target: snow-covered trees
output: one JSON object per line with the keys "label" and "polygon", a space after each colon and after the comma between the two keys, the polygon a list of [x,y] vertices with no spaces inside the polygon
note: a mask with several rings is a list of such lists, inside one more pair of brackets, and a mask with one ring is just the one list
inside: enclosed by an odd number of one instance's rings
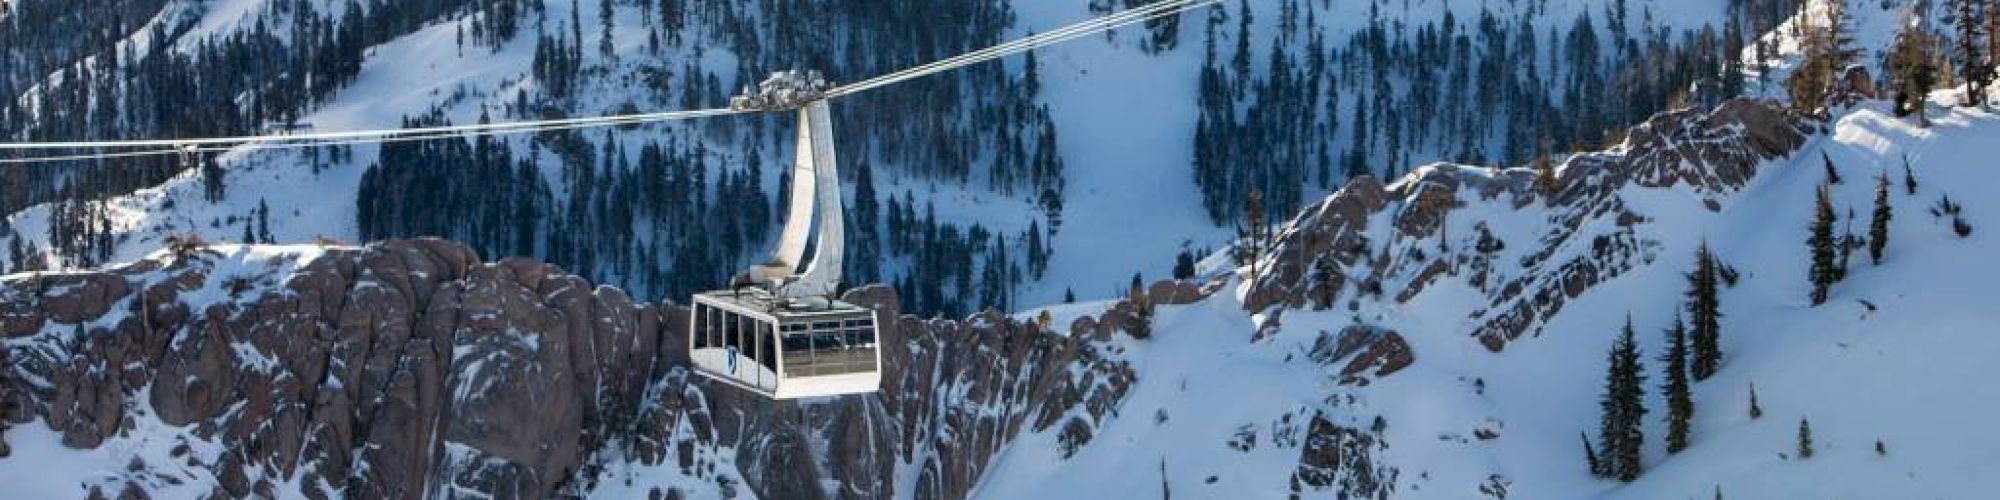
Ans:
{"label": "snow-covered trees", "polygon": [[1605,392],[1600,403],[1601,415],[1597,474],[1602,477],[1612,478],[1627,482],[1636,480],[1642,471],[1643,417],[1647,412],[1644,406],[1643,365],[1629,316],[1620,336],[1608,354]]}
{"label": "snow-covered trees", "polygon": [[1874,205],[1869,231],[1868,248],[1872,262],[1877,265],[1881,264],[1884,250],[1888,242],[1889,234],[1889,224],[1894,215],[1889,198],[1890,182],[1885,168],[1877,177]]}
{"label": "snow-covered trees", "polygon": [[1670,453],[1678,453],[1688,446],[1690,431],[1690,422],[1694,412],[1694,407],[1688,374],[1689,352],[1686,328],[1677,317],[1674,326],[1668,330],[1668,352],[1660,359],[1664,364],[1664,382],[1661,389],[1666,398],[1667,406],[1666,422],[1668,426],[1665,449]]}
{"label": "snow-covered trees", "polygon": [[1838,242],[1833,233],[1833,226],[1835,215],[1831,202],[1828,188],[1823,185],[1816,190],[1815,216],[1809,229],[1810,235],[1807,241],[1810,258],[1808,278],[1812,286],[1810,297],[1813,305],[1823,304],[1827,299],[1830,287],[1839,279],[1839,271],[1837,262]]}
{"label": "snow-covered trees", "polygon": [[1749,404],[1748,415],[1750,419],[1755,420],[1761,418],[1763,411],[1760,404],[1754,384],[1749,386]]}
{"label": "snow-covered trees", "polygon": [[1830,0],[1824,4],[1826,8],[1818,19],[1810,19],[1803,28],[1803,58],[1785,83],[1794,108],[1808,112],[1816,112],[1824,106],[1828,91],[1843,70],[1860,59],[1861,53],[1854,40],[1854,23],[1848,10],[1846,0]]}
{"label": "snow-covered trees", "polygon": [[[14,412],[15,400],[14,396],[13,377],[0,375],[0,458],[5,458],[11,456],[11,448],[6,439],[6,434],[12,425],[10,417]],[[13,374],[14,368],[12,357],[12,348],[6,347],[0,347],[0,374]]]}
{"label": "snow-covered trees", "polygon": [[1196,258],[1192,252],[1184,248],[1176,256],[1176,261],[1172,273],[1173,279],[1188,279],[1193,278],[1196,272]]}
{"label": "snow-covered trees", "polygon": [[1814,453],[1814,447],[1811,428],[1808,420],[1802,417],[1800,421],[1798,432],[1797,452],[1800,459],[1810,459]]}
{"label": "snow-covered trees", "polygon": [[[1191,172],[1212,222],[1222,226],[1238,219],[1248,187],[1261,189],[1273,214],[1294,212],[1317,178],[1320,189],[1332,189],[1346,179],[1369,174],[1388,181],[1431,159],[1510,166],[1532,162],[1555,147],[1574,152],[1616,140],[1623,129],[1671,106],[1710,106],[1745,90],[1745,68],[1739,61],[1748,37],[1773,27],[1795,9],[1793,0],[1734,1],[1729,17],[1708,25],[1664,26],[1638,6],[1577,13],[1577,17],[1552,18],[1554,9],[1456,6],[1429,19],[1395,11],[1401,4],[1374,3],[1344,14],[1365,23],[1344,39],[1327,34],[1328,8],[1312,2],[1242,2],[1209,10],[1204,26]],[[1277,7],[1275,29],[1247,21],[1265,4]]]}
{"label": "snow-covered trees", "polygon": [[1896,112],[1900,117],[1915,113],[1920,126],[1929,126],[1925,102],[1930,91],[1939,84],[1940,43],[1937,36],[1930,31],[1926,16],[1914,11],[1898,32],[1883,60],[1884,69],[1895,95]]}
{"label": "snow-covered trees", "polygon": [[1695,270],[1687,275],[1689,286],[1686,308],[1692,323],[1691,341],[1692,345],[1691,372],[1694,380],[1705,380],[1717,371],[1722,355],[1720,348],[1720,308],[1718,292],[1721,279],[1718,262],[1705,240],[1697,249]]}
{"label": "snow-covered trees", "polygon": [[222,201],[226,196],[226,187],[225,172],[213,157],[204,155],[199,161],[204,196],[205,200],[213,203]]}
{"label": "snow-covered trees", "polygon": [[[1994,78],[1994,61],[1987,52],[1987,42],[1981,38],[1990,36],[1985,25],[1989,17],[2000,15],[1981,5],[1991,0],[1953,0],[1956,38],[1955,42],[1959,76],[1967,85],[1966,97],[1961,103],[1966,106],[1983,106],[1986,92]],[[1900,33],[1896,46],[1890,50],[1893,57],[1903,51],[1903,41]]]}

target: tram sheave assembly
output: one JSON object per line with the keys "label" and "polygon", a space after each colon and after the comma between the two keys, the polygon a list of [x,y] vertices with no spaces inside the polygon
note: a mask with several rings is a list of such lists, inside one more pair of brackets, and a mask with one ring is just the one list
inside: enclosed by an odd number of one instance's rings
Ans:
{"label": "tram sheave assembly", "polygon": [[[881,381],[876,312],[837,299],[843,263],[844,214],[826,92],[831,87],[814,72],[781,72],[732,100],[732,109],[766,111],[796,109],[798,116],[797,150],[790,181],[789,208],[781,239],[768,260],[736,278],[736,287],[694,295],[689,322],[689,354],[696,373],[776,400],[875,392]],[[813,251],[807,261],[808,237]]]}

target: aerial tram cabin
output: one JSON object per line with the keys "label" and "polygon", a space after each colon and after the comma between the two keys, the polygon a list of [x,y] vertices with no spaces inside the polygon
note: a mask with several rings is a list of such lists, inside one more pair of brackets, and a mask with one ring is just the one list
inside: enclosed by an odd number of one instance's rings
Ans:
{"label": "aerial tram cabin", "polygon": [[[769,259],[737,278],[734,288],[695,294],[688,326],[690,358],[696,373],[776,400],[875,392],[879,387],[881,376],[875,311],[836,299],[844,254],[844,220],[826,91],[830,86],[816,73],[786,72],[777,74],[731,102],[733,108],[759,110],[797,109],[800,116],[796,158],[791,176],[790,207],[780,242]],[[806,260],[809,239],[813,241],[811,260]]]}
{"label": "aerial tram cabin", "polygon": [[874,392],[880,384],[880,362],[874,311],[843,302],[823,299],[781,299],[757,287],[740,291],[714,291],[695,295],[691,316],[691,358],[698,373],[776,399],[780,399]]}

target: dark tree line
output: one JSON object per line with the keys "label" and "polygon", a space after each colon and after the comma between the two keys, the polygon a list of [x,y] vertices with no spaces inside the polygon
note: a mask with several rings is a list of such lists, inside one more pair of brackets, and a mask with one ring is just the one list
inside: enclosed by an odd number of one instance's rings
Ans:
{"label": "dark tree line", "polygon": [[[524,33],[536,38],[530,85],[490,112],[497,118],[558,118],[644,109],[710,108],[724,105],[728,94],[776,69],[823,69],[836,81],[852,81],[1002,42],[1015,16],[1005,2],[879,2],[618,0],[613,2],[569,2],[570,16],[552,15],[543,0],[354,0],[318,12],[315,1],[279,0],[238,30],[211,40],[183,40],[194,18],[172,19],[152,32],[150,46],[117,48],[114,44],[160,11],[161,2],[102,2],[57,10],[48,0],[25,0],[0,23],[0,40],[27,40],[30,23],[91,25],[92,37],[0,45],[0,61],[36,60],[38,65],[0,64],[0,89],[10,96],[58,71],[62,83],[45,90],[45,109],[25,110],[9,99],[0,105],[0,135],[20,140],[241,135],[301,117],[358,74],[364,49],[439,21],[457,21],[460,50],[494,48]],[[641,294],[674,296],[721,285],[748,260],[759,257],[785,201],[768,193],[786,181],[794,117],[775,114],[672,128],[623,128],[608,134],[557,132],[532,137],[394,144],[357,160],[369,167],[357,205],[363,238],[433,235],[465,240],[489,256],[532,255]],[[1046,107],[1037,103],[1039,63],[1029,58],[956,71],[847,99],[834,108],[844,171],[858,187],[850,208],[850,282],[890,281],[922,290],[911,311],[955,313],[1010,304],[1014,286],[1045,271],[1060,224],[1065,186],[1055,127]],[[8,212],[53,199],[93,200],[156,184],[185,169],[202,168],[203,197],[217,201],[229,195],[227,168],[208,159],[168,157],[66,165],[42,175],[0,177],[0,208]],[[934,218],[901,217],[917,209],[876,188],[876,179],[929,182],[981,185],[1040,205],[1041,215],[1005,233]],[[99,261],[110,249],[110,226],[83,202],[61,208],[54,250],[71,265]],[[615,42],[605,7],[638,10],[649,57],[608,56],[600,49]],[[700,54],[714,49],[733,53],[736,68],[704,68]],[[325,152],[338,164],[354,160],[352,151],[308,150],[315,173]],[[20,255],[9,267],[24,269],[42,253],[10,237]],[[598,109],[585,93],[631,96],[611,109]],[[613,63],[636,65],[637,81],[608,78]],[[243,226],[250,240],[268,240],[253,210]],[[442,115],[426,112],[408,123],[442,123]],[[591,24],[576,7],[601,8]],[[908,235],[902,245],[886,245],[891,232]]]}
{"label": "dark tree line", "polygon": [[[365,49],[416,30],[435,19],[479,9],[478,38],[495,45],[518,29],[518,14],[539,5],[539,0],[352,0],[323,12],[305,0],[270,1],[262,12],[245,20],[246,27],[214,38],[188,39],[198,18],[191,15],[162,16],[165,1],[64,2],[44,0],[20,0],[0,22],[0,103],[0,139],[30,141],[248,135],[266,130],[261,125],[291,123],[357,77]],[[224,169],[209,159],[165,155],[42,164],[0,175],[0,213],[11,213],[35,204],[53,202],[49,249],[71,267],[102,263],[109,255],[112,230],[87,203],[161,183],[186,169],[202,168],[205,198],[218,201],[226,192]],[[76,36],[48,36],[53,26]],[[120,43],[136,34],[144,43]],[[31,88],[36,99],[20,99]]]}
{"label": "dark tree line", "polygon": [[[1325,5],[1297,0],[1278,1],[1276,33],[1255,34],[1251,20],[1271,4],[1242,1],[1208,10],[1204,23],[1193,173],[1213,222],[1237,221],[1245,192],[1260,190],[1275,214],[1296,209],[1309,184],[1328,190],[1340,180],[1366,174],[1391,179],[1430,159],[1511,165],[1527,162],[1550,144],[1576,151],[1620,140],[1622,129],[1668,107],[1715,104],[1749,89],[1751,68],[1739,61],[1754,35],[1776,26],[1796,10],[1796,0],[1736,0],[1722,24],[1675,31],[1650,24],[1649,16],[1630,11],[1622,0],[1564,23],[1550,21],[1539,8],[1523,8],[1517,14],[1446,12],[1440,19],[1416,23],[1384,16],[1380,2],[1368,2],[1366,26],[1345,40],[1329,40],[1319,27],[1322,16],[1357,15],[1354,11],[1323,12]],[[1266,60],[1255,60],[1256,40],[1270,40]]]}

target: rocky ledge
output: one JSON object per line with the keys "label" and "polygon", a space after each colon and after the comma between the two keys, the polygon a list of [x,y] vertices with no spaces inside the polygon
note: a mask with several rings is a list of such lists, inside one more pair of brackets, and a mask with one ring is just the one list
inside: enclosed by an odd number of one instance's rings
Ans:
{"label": "rocky ledge", "polygon": [[[0,379],[17,388],[12,423],[43,422],[77,450],[107,446],[162,423],[181,432],[170,456],[126,464],[127,475],[81,486],[93,495],[143,497],[159,483],[204,485],[214,497],[271,497],[291,487],[312,498],[489,496],[516,499],[592,495],[619,469],[642,467],[676,477],[643,493],[660,498],[727,496],[741,488],[766,498],[964,498],[1002,447],[1026,429],[1077,428],[1082,441],[1115,410],[1136,377],[1112,340],[1122,319],[1079,321],[1065,334],[989,312],[961,322],[902,316],[893,293],[878,286],[852,290],[846,299],[876,309],[883,324],[884,383],[878,394],[777,403],[687,374],[683,307],[638,301],[545,264],[517,258],[486,263],[466,247],[441,240],[405,240],[350,247],[184,246],[129,264],[98,271],[15,275],[0,279],[0,333],[14,362]],[[192,443],[207,443],[227,452],[195,453]],[[1193,290],[1164,285],[1177,303]]]}

